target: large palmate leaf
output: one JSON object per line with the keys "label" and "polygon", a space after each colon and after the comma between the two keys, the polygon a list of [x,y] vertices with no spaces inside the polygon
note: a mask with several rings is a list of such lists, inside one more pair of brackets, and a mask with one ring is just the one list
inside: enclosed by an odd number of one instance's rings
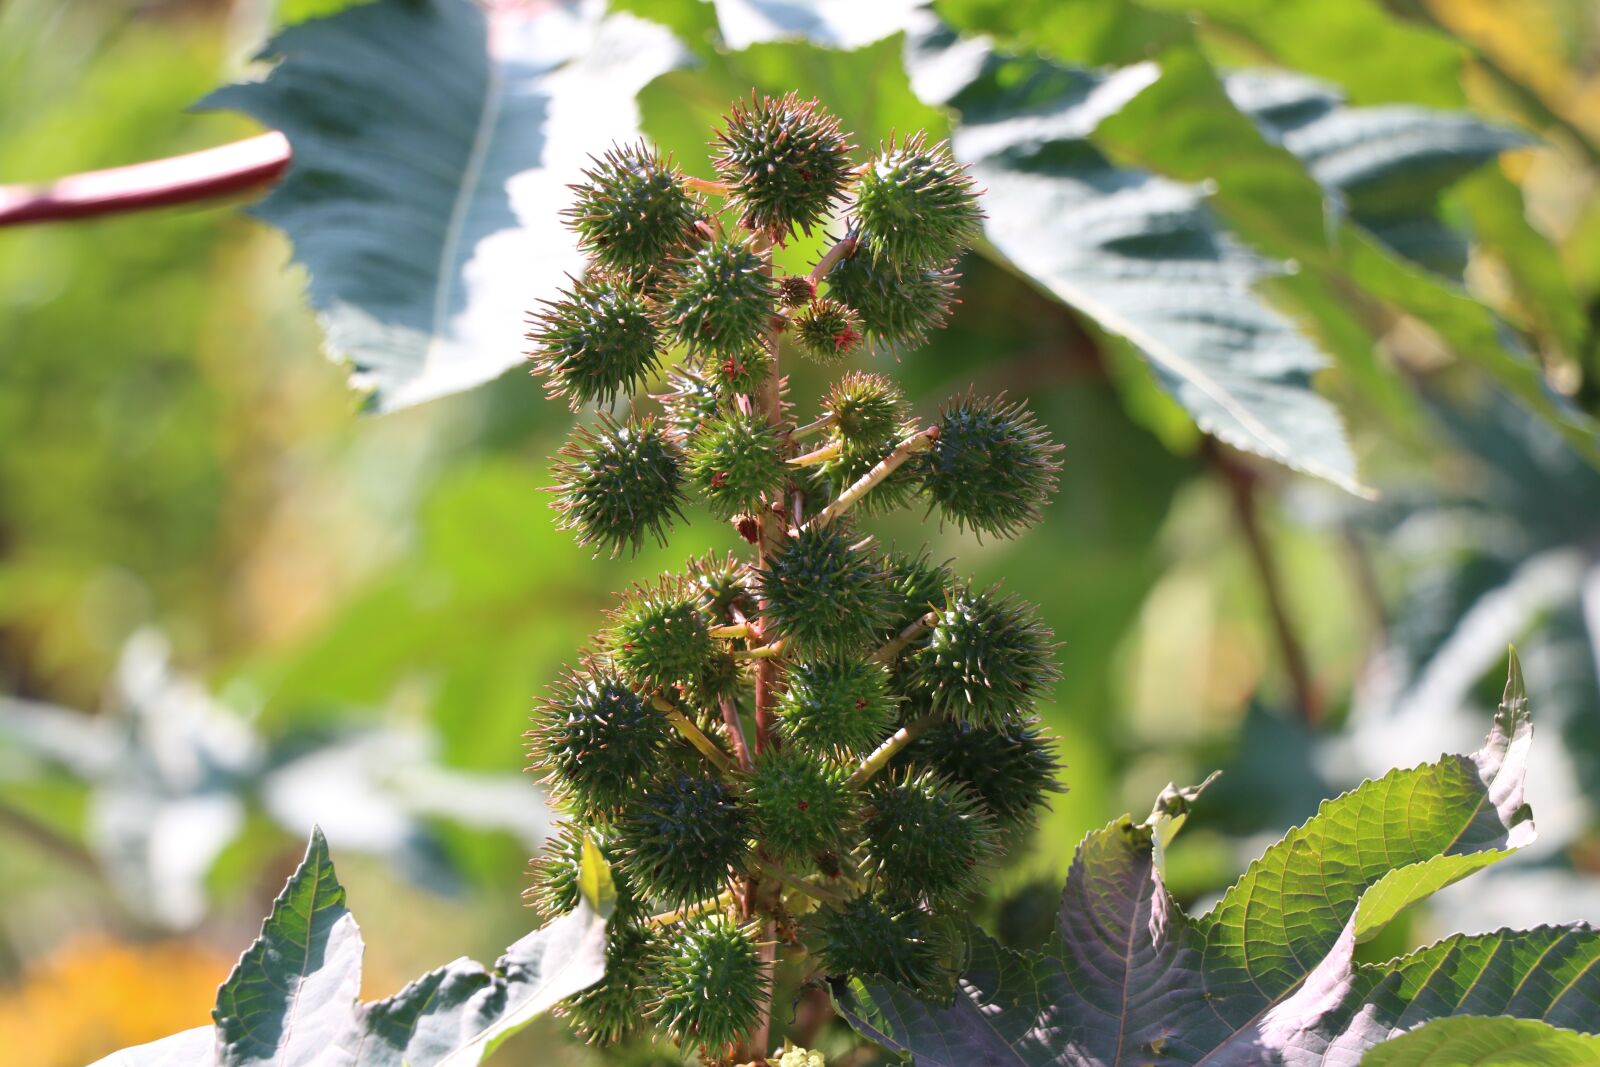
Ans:
{"label": "large palmate leaf", "polygon": [[898,987],[856,981],[836,990],[841,1007],[857,1029],[893,1048],[912,1052],[919,1067],[1159,1064],[1356,1064],[1364,1050],[1426,1020],[1460,1015],[1505,1014],[1577,1027],[1600,1011],[1600,937],[1586,927],[1455,938],[1382,965],[1354,965],[1353,948],[1410,903],[1505,856],[1534,837],[1522,785],[1532,730],[1516,661],[1490,737],[1478,752],[1390,774],[1324,804],[1317,815],[1266,852],[1204,917],[1190,918],[1173,901],[1163,885],[1158,840],[1168,801],[1144,824],[1123,818],[1085,839],[1068,876],[1054,938],[1040,953],[1016,953],[979,934],[950,1004],[927,1004]]}
{"label": "large palmate leaf", "polygon": [[295,156],[286,178],[254,211],[293,239],[296,259],[310,270],[310,299],[322,319],[332,356],[348,361],[381,410],[419,402],[489,380],[521,360],[523,311],[538,297],[548,296],[582,262],[558,215],[588,154],[637,134],[634,92],[682,58],[684,49],[662,28],[625,14],[601,19],[599,2],[480,7],[471,0],[379,0],[285,29],[265,50],[278,64],[263,82],[224,87],[200,106],[241,110],[288,136]]}
{"label": "large palmate leaf", "polygon": [[513,944],[492,969],[463,958],[430,972],[386,1000],[359,1002],[362,943],[320,830],[313,833],[304,861],[277,898],[262,931],[218,991],[213,1027],[203,1027],[111,1055],[97,1067],[472,1067],[505,1038],[560,1001],[602,978],[604,967],[605,919],[587,900],[604,906],[609,877],[595,858],[586,856],[585,885],[594,888],[579,908]]}

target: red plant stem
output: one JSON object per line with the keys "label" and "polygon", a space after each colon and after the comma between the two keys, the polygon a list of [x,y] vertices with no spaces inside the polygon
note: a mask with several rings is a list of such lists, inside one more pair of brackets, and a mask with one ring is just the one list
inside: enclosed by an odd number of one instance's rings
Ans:
{"label": "red plant stem", "polygon": [[751,757],[737,705],[731,697],[723,696],[719,701],[724,721],[736,759],[743,769],[748,770],[752,767]]}
{"label": "red plant stem", "polygon": [[278,180],[290,164],[291,148],[284,134],[272,132],[218,147],[174,157],[70,176],[42,185],[0,186],[0,226],[90,218],[163,206],[190,203],[259,190]]}
{"label": "red plant stem", "polygon": [[1303,647],[1291,621],[1286,598],[1271,547],[1261,526],[1257,501],[1257,473],[1208,437],[1204,446],[1206,455],[1228,489],[1233,503],[1237,521],[1245,540],[1261,583],[1279,650],[1303,721],[1313,729],[1320,723],[1323,710],[1321,694],[1313,679]]}
{"label": "red plant stem", "polygon": [[852,237],[845,237],[832,246],[815,266],[809,276],[813,283],[819,282],[838,261],[848,255],[852,254],[857,246],[857,240]]}

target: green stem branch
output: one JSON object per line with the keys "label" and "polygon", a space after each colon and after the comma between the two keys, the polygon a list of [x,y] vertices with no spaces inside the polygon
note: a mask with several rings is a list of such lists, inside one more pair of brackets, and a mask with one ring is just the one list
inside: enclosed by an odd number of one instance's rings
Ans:
{"label": "green stem branch", "polygon": [[732,772],[733,763],[682,711],[660,696],[652,699],[652,706],[663,713],[676,729],[715,766],[724,773]]}
{"label": "green stem branch", "polygon": [[898,730],[865,759],[848,781],[851,786],[862,786],[885,767],[897,754],[923,734],[937,722],[937,717],[930,715],[912,721]]}
{"label": "green stem branch", "polygon": [[807,527],[824,528],[847,512],[869,492],[917,453],[927,449],[938,440],[939,426],[930,426],[908,437],[861,478],[841,493],[837,499],[811,520]]}

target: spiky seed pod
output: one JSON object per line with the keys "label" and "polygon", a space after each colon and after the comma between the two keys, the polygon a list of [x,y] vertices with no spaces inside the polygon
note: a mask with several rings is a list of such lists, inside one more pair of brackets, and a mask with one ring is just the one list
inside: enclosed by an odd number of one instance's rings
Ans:
{"label": "spiky seed pod", "polygon": [[626,545],[637,553],[646,534],[665,545],[665,531],[675,515],[681,517],[683,452],[652,417],[620,424],[604,415],[596,428],[580,428],[560,453],[564,459],[553,468],[558,481],[553,505],[561,514],[560,528],[575,530],[578,543],[618,555]]}
{"label": "spiky seed pod", "polygon": [[861,318],[867,342],[873,346],[914,345],[921,342],[929,332],[941,326],[955,298],[956,273],[953,261],[924,268],[897,271],[893,265],[877,259],[863,247],[853,255],[842,258],[826,275],[830,295],[854,309]]}
{"label": "spiky seed pod", "polygon": [[780,278],[778,282],[779,301],[784,306],[790,308],[799,308],[811,302],[816,297],[816,283],[807,275],[787,275]]}
{"label": "spiky seed pod", "polygon": [[852,544],[848,524],[837,522],[825,528],[806,527],[757,573],[758,594],[766,600],[766,618],[796,653],[807,654],[857,651],[879,631],[891,608],[878,564],[861,546]]}
{"label": "spiky seed pod", "polygon": [[[838,456],[814,467],[815,478],[826,490],[829,497],[835,497],[869,473],[897,447],[900,437],[908,436],[918,428],[913,424],[904,424],[898,437],[891,437],[878,443],[844,443]],[[912,465],[904,464],[895,469],[855,505],[855,514],[868,517],[886,514],[910,506],[921,491],[921,481]]]}
{"label": "spiky seed pod", "polygon": [[795,336],[803,353],[816,362],[825,366],[837,365],[861,346],[864,336],[861,318],[851,307],[835,299],[821,298],[807,305],[793,320]]}
{"label": "spiky seed pod", "polygon": [[542,919],[549,920],[572,911],[582,899],[580,884],[583,839],[588,836],[612,870],[613,881],[617,892],[615,914],[622,916],[636,916],[640,905],[629,882],[617,867],[620,854],[612,842],[610,832],[592,822],[586,826],[565,820],[557,825],[555,832],[530,864],[530,887],[522,894]]}
{"label": "spiky seed pod", "polygon": [[665,575],[655,587],[637,586],[611,614],[611,625],[603,634],[602,643],[616,669],[635,687],[652,691],[697,683],[720,650],[709,631],[699,592],[684,580]]}
{"label": "spiky seed pod", "polygon": [[1014,598],[991,591],[975,591],[969,586],[952,590],[929,634],[902,662],[901,678],[913,703],[928,710],[950,714],[975,724],[1002,725],[1029,711],[1040,692],[1060,676],[1053,661],[1054,635],[1031,607]]}
{"label": "spiky seed pod", "polygon": [[822,410],[833,418],[835,432],[846,442],[858,445],[878,445],[898,437],[909,415],[909,404],[903,391],[889,379],[882,375],[868,372],[853,371],[844,375],[832,385],[821,403]]}
{"label": "spiky seed pod", "polygon": [[1042,507],[1056,490],[1060,465],[1055,457],[1062,447],[1054,444],[1023,403],[1006,403],[1002,398],[975,398],[970,395],[955,399],[941,412],[940,435],[933,448],[923,454],[920,465],[926,490],[944,515],[963,529],[1009,537],[1040,519]]}
{"label": "spiky seed pod", "polygon": [[628,686],[620,676],[601,668],[590,672],[569,674],[536,711],[528,736],[534,768],[542,772],[556,802],[590,820],[612,816],[633,798],[639,781],[649,776],[658,766],[661,752],[675,735],[662,714],[650,707],[647,699]]}
{"label": "spiky seed pod", "polygon": [[761,332],[768,324],[775,308],[776,290],[765,270],[764,259],[744,241],[719,236],[689,254],[675,266],[673,278],[665,295],[662,313],[670,332],[694,351],[713,357],[741,356],[758,344]]}
{"label": "spiky seed pod", "polygon": [[949,903],[971,894],[980,886],[985,867],[998,850],[999,831],[993,817],[964,786],[929,770],[910,769],[875,778],[869,788],[859,857],[863,872],[876,879],[890,896],[905,902]]}
{"label": "spiky seed pod", "polygon": [[581,1038],[591,1045],[607,1046],[619,1043],[638,1029],[651,1003],[651,989],[655,975],[654,963],[663,946],[660,937],[647,923],[614,919],[608,924],[604,975],[600,981],[560,1003],[556,1011],[568,1020]]}
{"label": "spiky seed pod", "polygon": [[723,697],[736,697],[745,681],[739,662],[733,658],[725,642],[719,642],[719,647],[706,662],[695,679],[678,687],[683,696],[683,702],[691,708],[705,709],[708,716],[715,719],[719,700]]}
{"label": "spiky seed pod", "polygon": [[567,397],[574,412],[589,403],[611,404],[618,395],[633,395],[660,364],[659,333],[648,301],[626,284],[604,274],[585,278],[534,315],[528,338],[538,346],[531,355],[537,373],[545,379],[549,395]]}
{"label": "spiky seed pod", "polygon": [[716,894],[732,875],[742,868],[748,845],[748,817],[725,783],[709,772],[686,772],[664,775],[648,783],[624,813],[616,828],[620,867],[636,890],[670,907],[686,907]]}
{"label": "spiky seed pod", "polygon": [[855,799],[847,783],[848,771],[811,751],[792,746],[761,753],[749,775],[745,800],[750,808],[753,827],[761,841],[783,861],[807,862],[817,854],[838,848],[850,823]]}
{"label": "spiky seed pod", "polygon": [[687,919],[673,936],[664,939],[652,962],[655,975],[651,986],[655,1004],[650,1014],[679,1045],[704,1050],[707,1059],[716,1062],[757,1025],[760,1018],[760,998],[767,976],[758,945],[759,929],[754,925],[740,926],[722,914],[712,914]]}
{"label": "spiky seed pod", "polygon": [[896,602],[894,621],[887,636],[892,636],[946,602],[948,592],[956,583],[955,575],[946,564],[932,562],[925,550],[915,556],[894,550],[886,553],[883,562]]}
{"label": "spiky seed pod", "polygon": [[584,181],[574,186],[577,195],[572,206],[564,212],[571,228],[578,234],[580,247],[602,265],[633,274],[649,272],[680,251],[692,233],[701,211],[694,198],[686,192],[678,170],[643,143],[614,147],[584,172]]}
{"label": "spiky seed pod", "polygon": [[721,407],[718,383],[702,370],[675,366],[668,374],[668,392],[652,396],[665,408],[665,422],[671,433],[680,438],[688,438],[704,423],[716,417]]}
{"label": "spiky seed pod", "polygon": [[864,246],[894,269],[919,270],[943,263],[959,255],[976,240],[981,231],[982,214],[971,178],[953,158],[946,141],[930,147],[920,132],[897,147],[892,141],[882,149],[862,174],[855,188],[855,212]]}
{"label": "spiky seed pod", "polygon": [[742,613],[751,614],[755,609],[755,602],[748,586],[747,573],[743,565],[730,554],[720,555],[711,554],[691,561],[689,565],[689,577],[700,592],[704,610],[719,625],[732,622],[732,608],[739,607]]}
{"label": "spiky seed pod", "polygon": [[779,99],[761,97],[734,104],[726,124],[712,144],[721,150],[713,162],[720,179],[730,186],[730,201],[746,226],[781,236],[797,226],[807,232],[828,214],[834,202],[841,197],[851,172],[851,148],[836,119],[813,101],[802,101],[792,92]]}
{"label": "spiky seed pod", "polygon": [[706,359],[702,366],[702,371],[725,405],[729,397],[739,394],[755,394],[766,379],[772,366],[772,357],[763,345],[757,344],[741,352]]}
{"label": "spiky seed pod", "polygon": [[723,518],[758,509],[765,498],[780,491],[788,478],[788,469],[784,458],[782,441],[764,418],[747,411],[729,409],[718,418],[703,425],[686,443],[687,466],[692,486],[715,514]]}
{"label": "spiky seed pod", "polygon": [[896,708],[888,689],[889,674],[882,665],[853,656],[839,656],[793,662],[789,668],[786,689],[778,698],[774,713],[782,736],[810,749],[849,758],[869,754],[892,729]]}
{"label": "spiky seed pod", "polygon": [[928,996],[946,984],[954,946],[947,929],[922,910],[868,896],[858,896],[840,906],[821,909],[809,916],[806,923],[807,940],[825,971],[832,976],[883,980],[897,983]]}
{"label": "spiky seed pod", "polygon": [[1056,778],[1061,766],[1037,718],[999,726],[979,726],[957,720],[944,720],[905,750],[905,758],[913,764],[926,766],[969,788],[1007,831],[1030,826],[1052,793],[1063,791]]}

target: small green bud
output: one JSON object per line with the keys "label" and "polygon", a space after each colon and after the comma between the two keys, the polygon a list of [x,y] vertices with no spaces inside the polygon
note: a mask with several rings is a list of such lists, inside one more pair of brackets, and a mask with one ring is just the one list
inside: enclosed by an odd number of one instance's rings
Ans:
{"label": "small green bud", "polygon": [[604,266],[634,274],[647,273],[678,253],[688,241],[701,212],[696,202],[685,190],[678,170],[647,146],[641,145],[615,146],[584,173],[584,181],[574,187],[577,193],[573,206],[564,212],[584,251]]}
{"label": "small green bud", "polygon": [[1041,808],[1048,804],[1049,794],[1063,791],[1056,778],[1061,766],[1037,718],[996,726],[981,726],[957,720],[943,721],[906,749],[905,755],[912,763],[927,766],[969,788],[1005,829],[1012,830],[1030,826]]}
{"label": "small green bud", "polygon": [[805,527],[757,574],[758,594],[766,600],[766,616],[771,626],[800,654],[860,651],[882,627],[890,609],[880,569],[863,547],[851,543],[847,525],[837,521],[825,528]]}
{"label": "small green bud", "polygon": [[833,753],[846,758],[862,756],[876,748],[892,730],[896,708],[888,689],[888,671],[880,664],[850,656],[797,661],[790,666],[786,689],[778,698],[774,715],[784,737],[813,750]]}
{"label": "small green bud", "polygon": [[749,840],[748,818],[725,784],[713,774],[696,772],[664,775],[648,783],[623,814],[616,833],[620,868],[637,890],[671,907],[686,907],[718,893],[723,885],[743,867]]}
{"label": "small green bud", "polygon": [[891,141],[863,172],[855,190],[855,213],[862,243],[874,256],[898,269],[919,270],[945,263],[965,251],[980,235],[982,215],[970,175],[954,161],[946,141],[930,147],[920,132],[898,147]]}
{"label": "small green bud", "polygon": [[708,358],[702,363],[701,372],[718,392],[718,396],[724,400],[735,395],[756,393],[769,374],[772,364],[772,357],[763,344],[757,344],[739,353]]}
{"label": "small green bud", "polygon": [[608,925],[604,976],[596,983],[560,1003],[556,1011],[569,1020],[581,1038],[592,1045],[605,1046],[617,1044],[632,1034],[642,1022],[650,1004],[650,993],[655,977],[654,963],[661,950],[661,938],[645,923],[613,919]]}
{"label": "small green bud", "polygon": [[986,867],[998,851],[998,829],[992,816],[964,786],[928,770],[907,770],[874,779],[869,788],[860,857],[863,872],[876,879],[890,895],[909,904],[921,902],[948,903],[969,895],[980,886]]}
{"label": "small green bud", "polygon": [[780,492],[788,478],[788,469],[782,451],[782,441],[765,419],[752,413],[735,409],[726,411],[718,418],[703,425],[686,443],[687,466],[692,484],[714,513],[723,518],[759,509],[763,499]]}
{"label": "small green bud", "polygon": [[1053,661],[1054,635],[1030,607],[1012,597],[962,587],[951,592],[929,634],[902,661],[902,676],[909,696],[918,705],[980,724],[1001,725],[1030,709],[1041,691],[1059,677]]}
{"label": "small green bud", "polygon": [[765,845],[781,860],[806,862],[818,854],[836,849],[851,819],[854,799],[846,783],[850,772],[810,752],[793,746],[764,752],[757,759],[749,775],[746,798],[756,832]]}
{"label": "small green bud", "polygon": [[835,201],[842,196],[852,168],[850,156],[851,148],[837,121],[814,101],[802,101],[792,92],[779,99],[752,96],[750,103],[735,103],[726,125],[712,144],[722,150],[713,163],[721,180],[730,185],[730,204],[740,212],[742,224],[780,237],[796,226],[808,232],[814,224],[826,217]]}
{"label": "small green bud", "polygon": [[786,1040],[785,1047],[778,1057],[766,1060],[768,1067],[827,1067],[823,1052],[791,1046]]}
{"label": "small green bud", "polygon": [[1055,457],[1062,447],[1053,443],[1023,404],[1006,404],[1000,399],[976,399],[970,396],[954,400],[942,411],[938,441],[924,456],[921,466],[927,491],[945,515],[961,528],[1008,537],[1040,519],[1041,508],[1056,490],[1060,465]]}
{"label": "small green bud", "polygon": [[663,316],[670,331],[693,351],[720,358],[744,356],[751,348],[758,347],[762,332],[768,325],[775,310],[776,290],[765,269],[765,261],[747,242],[719,236],[698,248],[677,264],[664,299]]}
{"label": "small green bud", "polygon": [[873,345],[919,345],[929,332],[942,326],[954,298],[956,273],[952,262],[902,271],[877,259],[865,247],[843,258],[826,274],[830,295],[854,309],[860,317],[868,342]]}
{"label": "small green bud", "polygon": [[645,690],[660,690],[697,683],[718,652],[717,641],[710,635],[699,592],[690,584],[666,575],[655,587],[637,586],[611,614],[612,625],[603,634],[603,645],[614,665],[631,684]]}
{"label": "small green bud", "polygon": [[550,698],[538,707],[528,735],[534,768],[544,773],[555,801],[588,819],[604,818],[619,811],[635,794],[638,782],[658,768],[662,750],[673,740],[674,732],[663,716],[618,676],[604,669],[568,675]]}
{"label": "small green bud", "polygon": [[533,356],[536,372],[545,378],[550,397],[565,396],[574,411],[589,403],[611,404],[619,395],[633,395],[648,379],[660,364],[659,333],[648,301],[626,284],[600,274],[579,282],[536,314],[527,337],[539,346]]}
{"label": "small green bud", "polygon": [[816,284],[808,275],[787,275],[780,278],[778,282],[779,301],[784,307],[799,308],[809,304],[816,296]]}
{"label": "small green bud", "polygon": [[665,545],[665,531],[675,515],[681,517],[682,452],[653,418],[619,424],[604,415],[596,428],[576,430],[573,440],[560,450],[564,459],[553,468],[558,481],[554,506],[561,514],[560,528],[576,530],[578,544],[596,546],[596,553],[606,548],[614,558],[627,545],[636,553],[647,533]]}
{"label": "small green bud", "polygon": [[707,1059],[717,1062],[758,1025],[767,971],[757,944],[758,930],[754,925],[741,926],[719,913],[688,919],[663,940],[653,962],[655,973],[652,992],[656,1003],[650,1014],[681,1046],[702,1049]]}
{"label": "small green bud", "polygon": [[909,405],[902,390],[884,375],[853,370],[834,383],[822,401],[821,408],[833,418],[836,432],[844,441],[854,445],[880,445],[898,439],[909,415]]}
{"label": "small green bud", "polygon": [[873,897],[859,896],[837,907],[824,908],[807,917],[806,935],[825,971],[832,976],[891,981],[928,996],[948,984],[950,961],[955,945],[945,929],[919,908],[895,904]]}
{"label": "small green bud", "polygon": [[834,365],[842,361],[859,348],[863,339],[863,328],[860,316],[848,305],[830,298],[821,298],[806,306],[793,320],[795,335],[803,353],[824,366]]}

